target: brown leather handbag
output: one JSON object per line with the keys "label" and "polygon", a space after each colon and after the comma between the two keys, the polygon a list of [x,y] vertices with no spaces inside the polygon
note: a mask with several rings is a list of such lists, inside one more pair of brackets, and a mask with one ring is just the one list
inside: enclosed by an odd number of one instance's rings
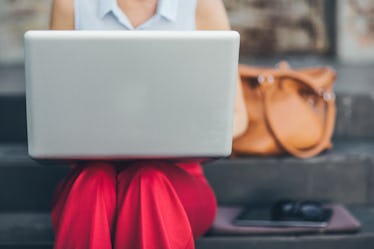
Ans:
{"label": "brown leather handbag", "polygon": [[336,76],[335,71],[327,67],[292,70],[286,62],[281,62],[277,68],[258,68],[240,65],[239,71],[243,84],[243,92],[250,123],[245,133],[233,141],[233,152],[235,156],[246,155],[278,155],[288,153],[300,158],[310,158],[331,147],[331,139],[334,129],[336,113],[335,102],[335,96],[332,89]]}

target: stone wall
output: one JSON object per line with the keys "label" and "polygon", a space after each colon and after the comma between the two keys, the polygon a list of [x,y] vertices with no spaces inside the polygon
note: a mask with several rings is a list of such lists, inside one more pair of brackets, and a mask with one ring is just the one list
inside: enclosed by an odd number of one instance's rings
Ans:
{"label": "stone wall", "polygon": [[47,29],[48,27],[50,6],[51,0],[0,0],[0,63],[12,64],[15,63],[21,63],[23,59],[23,35],[25,31],[32,29]]}
{"label": "stone wall", "polygon": [[[329,45],[324,22],[324,0],[225,0],[225,2],[233,28],[241,32],[242,38],[242,52],[249,54],[299,53],[323,53],[328,49]],[[0,0],[0,63],[21,63],[23,59],[23,34],[26,30],[33,29],[46,29],[48,26],[49,13],[51,0]]]}
{"label": "stone wall", "polygon": [[[246,54],[259,55],[294,53],[325,53],[331,46],[326,29],[325,3],[332,0],[224,0],[233,29],[238,30],[242,36],[241,52]],[[0,0],[0,64],[23,63],[23,34],[26,30],[35,29],[47,29],[51,0]],[[338,53],[344,57],[351,58],[358,54],[358,59],[365,57],[374,58],[373,19],[373,0],[338,0],[339,18],[339,24],[343,24],[339,27],[338,45],[339,49]],[[352,41],[352,35],[358,38]],[[367,32],[367,36],[361,34]],[[354,47],[354,50],[346,49]]]}
{"label": "stone wall", "polygon": [[225,0],[232,26],[232,28],[239,31],[242,37],[242,53],[268,55],[278,53],[325,53],[329,48],[329,43],[327,35],[325,19],[325,0],[312,0],[314,1],[303,0]]}

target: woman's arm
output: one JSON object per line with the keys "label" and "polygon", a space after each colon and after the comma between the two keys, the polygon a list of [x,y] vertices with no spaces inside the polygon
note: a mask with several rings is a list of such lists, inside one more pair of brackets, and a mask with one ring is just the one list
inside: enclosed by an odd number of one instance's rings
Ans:
{"label": "woman's arm", "polygon": [[[198,0],[196,16],[196,30],[229,30],[231,29],[225,8],[222,0]],[[235,108],[234,117],[234,129],[233,134],[234,138],[242,134],[246,130],[248,123],[248,117],[246,109],[244,100],[242,87],[240,78],[238,78],[238,84],[237,88]]]}
{"label": "woman's arm", "polygon": [[74,25],[74,5],[73,0],[53,0],[51,15],[50,22],[50,29],[55,30],[74,30],[75,26]]}

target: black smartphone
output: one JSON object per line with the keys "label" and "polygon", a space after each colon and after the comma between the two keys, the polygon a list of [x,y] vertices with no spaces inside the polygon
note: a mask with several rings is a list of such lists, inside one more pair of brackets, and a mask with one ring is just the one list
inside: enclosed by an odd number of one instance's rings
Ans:
{"label": "black smartphone", "polygon": [[271,207],[250,207],[252,208],[247,208],[242,212],[233,220],[233,224],[237,226],[245,226],[278,227],[298,227],[321,228],[325,228],[328,224],[331,218],[332,214],[332,210],[327,208],[324,213],[324,217],[319,221],[310,221],[299,218],[295,218],[286,220],[276,220],[272,219],[271,214]]}

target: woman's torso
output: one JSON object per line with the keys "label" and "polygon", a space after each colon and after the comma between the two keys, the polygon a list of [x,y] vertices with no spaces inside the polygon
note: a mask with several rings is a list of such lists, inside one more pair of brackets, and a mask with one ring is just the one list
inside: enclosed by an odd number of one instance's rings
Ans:
{"label": "woman's torso", "polygon": [[159,0],[156,12],[156,14],[146,22],[135,28],[132,26],[125,13],[119,8],[117,0],[74,0],[75,18],[75,29],[78,30],[195,30],[195,22],[196,4],[197,0]]}

